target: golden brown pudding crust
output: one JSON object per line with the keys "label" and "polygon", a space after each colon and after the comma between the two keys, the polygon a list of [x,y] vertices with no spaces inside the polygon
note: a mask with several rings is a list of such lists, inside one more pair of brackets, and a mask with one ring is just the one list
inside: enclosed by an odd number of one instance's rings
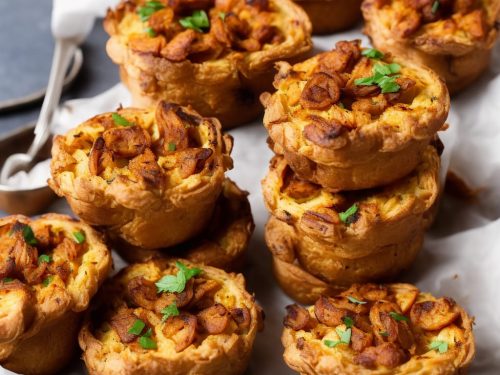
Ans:
{"label": "golden brown pudding crust", "polygon": [[[262,183],[265,204],[272,215],[286,225],[293,226],[292,239],[294,254],[304,269],[316,276],[332,284],[341,285],[387,277],[409,265],[420,248],[424,233],[434,212],[435,204],[440,192],[439,171],[440,160],[436,150],[433,146],[427,146],[422,156],[422,160],[412,174],[390,185],[370,190],[334,193],[297,177],[289,167],[283,157],[277,156],[271,160],[269,172]],[[280,237],[280,229],[276,229],[275,238]],[[268,234],[268,242],[272,248],[273,241]]]}
{"label": "golden brown pudding crust", "polygon": [[225,171],[233,166],[231,158],[232,138],[222,135],[220,123],[215,119],[202,117],[191,109],[160,101],[156,109],[145,109],[123,108],[114,113],[107,113],[96,116],[73,129],[63,136],[56,136],[52,150],[51,177],[49,184],[57,194],[66,198],[73,211],[89,224],[101,227],[113,237],[118,237],[132,245],[151,249],[172,246],[195,236],[207,225],[222,189]]}
{"label": "golden brown pudding crust", "polygon": [[120,255],[130,263],[141,262],[160,257],[180,257],[199,264],[204,264],[222,269],[228,272],[239,270],[245,262],[247,247],[254,229],[254,224],[247,192],[240,190],[234,182],[226,178],[223,185],[223,190],[218,200],[212,217],[207,228],[196,238],[174,247],[157,250],[150,250],[135,248],[122,244],[118,244],[114,247]]}
{"label": "golden brown pudding crust", "polygon": [[498,35],[497,25],[500,15],[500,2],[493,0],[364,0],[362,7],[363,15],[365,19],[365,33],[369,36],[376,47],[384,51],[389,51],[399,56],[427,65],[438,73],[446,82],[450,93],[456,93],[472,83],[489,65],[491,51]]}
{"label": "golden brown pudding crust", "polygon": [[361,20],[361,12],[360,7],[363,0],[295,0],[295,2],[303,8],[308,15],[313,27],[313,34],[329,34],[349,28],[353,27],[357,22]]}
{"label": "golden brown pudding crust", "polygon": [[246,368],[256,334],[262,323],[261,310],[253,298],[245,289],[244,279],[241,274],[228,274],[219,269],[194,264],[184,260],[168,260],[162,259],[129,266],[123,270],[102,288],[79,336],[80,344],[84,352],[83,357],[90,374],[149,374],[153,375],[168,374],[241,374]]}
{"label": "golden brown pudding crust", "polygon": [[430,373],[449,374],[464,374],[475,354],[475,346],[472,330],[473,320],[453,299],[445,297],[437,298],[428,293],[420,292],[415,286],[408,284],[355,284],[345,291],[333,297],[320,297],[313,306],[306,308],[296,305],[287,306],[282,342],[285,348],[284,359],[291,368],[301,374],[317,375],[328,374],[426,374]]}
{"label": "golden brown pudding crust", "polygon": [[334,50],[320,54],[294,66],[280,62],[274,85],[277,91],[273,94],[265,93],[260,97],[266,109],[263,122],[269,133],[273,151],[284,156],[292,169],[303,179],[319,184],[333,191],[365,189],[388,184],[410,173],[420,161],[423,150],[443,125],[449,110],[449,97],[445,85],[437,75],[429,69],[406,60],[370,49],[361,49],[360,41],[339,41]]}
{"label": "golden brown pudding crust", "polygon": [[81,312],[86,310],[92,297],[107,276],[112,266],[111,254],[103,242],[102,236],[87,225],[64,215],[54,214],[47,214],[33,220],[21,215],[9,216],[0,219],[0,365],[13,371],[26,374],[53,374],[66,365],[74,353]]}
{"label": "golden brown pudding crust", "polygon": [[[271,86],[273,65],[276,61],[297,58],[312,48],[310,23],[304,11],[290,0],[261,0],[249,1],[239,0],[165,1],[147,2],[135,0],[121,2],[116,9],[109,11],[104,22],[105,29],[111,37],[107,44],[107,51],[112,60],[119,65],[122,79],[132,94],[134,105],[142,107],[153,105],[162,99],[185,105],[191,105],[203,115],[217,117],[226,128],[250,121],[259,115],[262,109],[258,101],[259,94]],[[151,3],[157,4],[151,9]]]}

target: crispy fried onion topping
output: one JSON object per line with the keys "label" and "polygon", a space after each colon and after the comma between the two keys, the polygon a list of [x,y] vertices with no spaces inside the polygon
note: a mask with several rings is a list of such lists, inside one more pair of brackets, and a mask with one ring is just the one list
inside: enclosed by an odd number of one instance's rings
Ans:
{"label": "crispy fried onion topping", "polygon": [[[436,335],[441,330],[449,326],[455,327],[456,321],[460,319],[460,313],[454,301],[448,298],[415,302],[419,293],[417,287],[412,290],[406,288],[395,290],[383,285],[369,284],[356,285],[334,297],[321,296],[316,302],[314,308],[308,309],[295,304],[286,307],[287,313],[284,319],[284,326],[293,330],[311,332],[320,340],[325,334],[329,327],[336,329],[340,326],[350,330],[349,346],[356,352],[353,362],[367,368],[373,369],[379,366],[394,368],[408,361],[412,356],[422,354],[428,351],[429,341],[425,337],[425,331]],[[307,342],[301,337],[296,346],[301,350]],[[455,345],[460,346],[461,342],[455,340]]]}
{"label": "crispy fried onion topping", "polygon": [[[149,132],[135,123],[130,123],[126,126],[121,126],[111,121],[104,121],[104,132],[93,141],[88,160],[89,171],[92,175],[100,176],[107,168],[111,169],[111,176],[122,174],[112,170],[128,167],[131,179],[148,187],[160,189],[164,186],[166,177],[164,169],[158,163],[158,158],[164,156],[175,159],[172,164],[178,168],[181,178],[186,178],[203,170],[213,153],[212,149],[200,147],[196,132],[197,127],[203,121],[201,117],[180,106],[162,101],[158,106],[155,113],[155,118],[158,129],[158,139],[153,141]],[[82,142],[80,138],[74,142]],[[114,180],[110,178],[109,183]]]}
{"label": "crispy fried onion topping", "polygon": [[87,246],[85,242],[79,243],[73,239],[65,236],[64,232],[53,229],[51,225],[37,226],[35,232],[29,225],[18,221],[7,224],[0,228],[1,243],[0,248],[0,283],[3,289],[9,289],[10,286],[15,287],[19,283],[31,286],[42,284],[48,287],[53,276],[57,275],[65,283],[72,272],[73,264],[78,261]]}
{"label": "crispy fried onion topping", "polygon": [[[126,306],[118,309],[110,319],[110,325],[116,332],[122,343],[132,343],[137,341],[139,335],[128,332],[138,319],[147,322],[148,327],[157,325],[165,337],[173,341],[176,352],[181,352],[195,342],[200,343],[205,338],[210,335],[238,333],[246,333],[250,327],[252,319],[248,308],[244,306],[238,307],[227,307],[220,303],[215,302],[214,295],[221,287],[219,282],[201,277],[195,277],[188,280],[183,291],[178,293],[163,292],[159,293],[154,282],[146,279],[140,275],[130,280],[126,286]],[[162,315],[173,306],[178,311],[174,314],[170,314],[162,321]]]}

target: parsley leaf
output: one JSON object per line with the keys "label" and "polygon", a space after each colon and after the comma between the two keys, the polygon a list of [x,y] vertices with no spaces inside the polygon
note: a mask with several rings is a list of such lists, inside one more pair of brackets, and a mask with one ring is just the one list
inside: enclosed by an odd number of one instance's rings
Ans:
{"label": "parsley leaf", "polygon": [[168,145],[168,151],[172,151],[170,152],[176,151],[176,144],[172,142],[169,142]]}
{"label": "parsley leaf", "polygon": [[380,51],[374,48],[370,48],[362,51],[362,55],[373,59],[382,59],[384,56],[384,54]]}
{"label": "parsley leaf", "polygon": [[81,244],[85,242],[86,237],[84,232],[80,231],[78,232],[73,232],[73,236],[76,243]]}
{"label": "parsley leaf", "polygon": [[136,319],[133,324],[131,328],[128,331],[128,333],[138,336],[139,336],[145,327],[145,323],[141,320],[140,319]]}
{"label": "parsley leaf", "polygon": [[347,298],[351,303],[358,304],[362,305],[367,303],[366,301],[362,301],[356,298],[351,296],[347,296]]}
{"label": "parsley leaf", "polygon": [[157,35],[154,29],[150,27],[149,27],[145,29],[146,34],[150,37],[155,37]]}
{"label": "parsley leaf", "polygon": [[351,328],[354,324],[354,322],[352,318],[348,316],[344,316],[342,319],[342,320],[346,326],[346,328]]}
{"label": "parsley leaf", "polygon": [[176,275],[167,275],[163,277],[157,282],[155,284],[157,287],[158,293],[165,292],[177,293],[181,293],[185,288],[186,282],[193,277],[199,275],[201,272],[201,270],[197,268],[190,269],[180,262],[176,262],[176,265],[179,270]]}
{"label": "parsley leaf", "polygon": [[162,321],[162,322],[166,321],[169,317],[173,316],[177,316],[180,313],[175,302],[173,302],[173,303],[169,305],[161,310],[161,314],[163,314]]}
{"label": "parsley leaf", "polygon": [[381,89],[382,94],[383,93],[391,93],[398,92],[400,88],[399,84],[396,83],[395,78],[397,77],[393,77],[385,76],[383,78],[379,80],[378,84]]}
{"label": "parsley leaf", "polygon": [[133,126],[134,124],[130,122],[126,119],[117,113],[113,113],[112,116],[112,118],[116,125],[128,127],[129,126]]}
{"label": "parsley leaf", "polygon": [[149,329],[144,335],[139,338],[138,342],[140,346],[144,349],[157,349],[157,345],[155,341],[154,340],[150,338],[151,334],[151,329]]}
{"label": "parsley leaf", "polygon": [[336,328],[336,331],[340,338],[341,339],[336,341],[330,340],[324,340],[323,342],[327,347],[332,348],[333,348],[340,344],[344,344],[348,345],[350,344],[351,336],[351,332],[352,332],[351,328],[348,328],[344,331],[339,328]]}
{"label": "parsley leaf", "polygon": [[444,341],[434,340],[428,346],[429,349],[431,350],[435,350],[442,354],[447,352],[448,350],[448,343]]}
{"label": "parsley leaf", "polygon": [[157,1],[147,1],[144,6],[142,6],[137,9],[137,13],[139,16],[142,22],[144,22],[148,21],[152,14],[159,10],[163,9],[165,7],[161,2]]}
{"label": "parsley leaf", "polygon": [[390,313],[389,311],[389,316],[395,320],[398,321],[409,321],[409,318],[405,316],[395,312],[391,311]]}
{"label": "parsley leaf", "polygon": [[38,258],[38,264],[45,263],[50,263],[52,261],[52,257],[46,254],[41,254]]}
{"label": "parsley leaf", "polygon": [[29,225],[24,225],[22,232],[23,237],[27,244],[32,245],[36,245],[37,243],[34,233],[32,229]]}
{"label": "parsley leaf", "polygon": [[53,280],[53,276],[52,275],[47,277],[42,281],[42,283],[43,287],[47,287],[52,281]]}
{"label": "parsley leaf", "polygon": [[194,30],[199,32],[203,32],[202,29],[210,27],[208,16],[204,10],[195,10],[191,16],[185,17],[180,19],[179,22],[183,27]]}
{"label": "parsley leaf", "polygon": [[349,224],[354,223],[357,219],[358,205],[355,203],[345,211],[338,214],[341,221],[342,222],[349,225]]}
{"label": "parsley leaf", "polygon": [[355,82],[356,85],[378,85],[381,89],[381,93],[391,93],[399,91],[400,86],[396,81],[397,76],[389,76],[390,74],[394,74],[399,72],[401,68],[399,64],[394,63],[386,64],[376,63],[372,70],[373,74],[371,77],[365,77],[356,79]]}
{"label": "parsley leaf", "polygon": [[432,5],[431,12],[433,14],[435,14],[439,8],[440,6],[439,0],[435,0]]}

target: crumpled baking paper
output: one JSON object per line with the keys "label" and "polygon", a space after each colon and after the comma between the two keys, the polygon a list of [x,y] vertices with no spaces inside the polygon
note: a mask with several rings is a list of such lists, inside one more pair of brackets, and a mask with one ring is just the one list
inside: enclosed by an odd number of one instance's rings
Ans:
{"label": "crumpled baking paper", "polygon": [[[476,318],[475,330],[477,349],[476,357],[470,369],[469,374],[500,374],[500,159],[500,48],[497,44],[490,69],[472,87],[452,99],[452,107],[448,121],[450,128],[440,134],[446,148],[443,157],[443,173],[448,167],[462,177],[471,187],[481,189],[476,202],[469,203],[445,196],[436,222],[427,235],[423,250],[411,270],[397,280],[415,283],[421,290],[430,292],[438,296],[451,296]],[[256,226],[249,250],[250,254],[249,264],[244,272],[250,290],[254,292],[266,313],[265,330],[258,335],[248,374],[270,375],[294,373],[282,362],[283,350],[280,341],[285,306],[293,302],[282,293],[272,276],[271,258],[264,242],[264,227],[268,214],[264,207],[259,183],[266,172],[272,154],[266,143],[267,134],[260,120],[252,124],[230,131],[235,140],[233,153],[234,167],[228,174],[242,188],[248,190]],[[95,98],[72,100],[62,105],[56,113],[54,121],[54,132],[61,133],[100,112],[115,110],[119,104],[128,105],[131,99],[125,88],[120,84]],[[314,37],[316,52],[331,49],[338,40],[361,38],[366,46],[368,40],[357,30],[326,37]],[[85,374],[84,367],[81,361],[76,361],[72,369],[64,372],[72,374]],[[69,214],[69,209],[63,200],[59,200],[51,209]],[[115,255],[117,270],[125,263]],[[0,370],[0,374],[11,374],[7,371]]]}

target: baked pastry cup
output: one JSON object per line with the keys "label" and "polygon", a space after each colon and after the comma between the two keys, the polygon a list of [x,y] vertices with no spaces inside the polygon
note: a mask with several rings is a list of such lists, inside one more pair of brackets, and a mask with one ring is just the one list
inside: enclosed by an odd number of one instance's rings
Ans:
{"label": "baked pastry cup", "polygon": [[220,123],[215,118],[204,118],[191,109],[161,101],[155,109],[142,109],[128,108],[96,116],[71,130],[65,136],[55,136],[52,154],[50,187],[59,195],[66,198],[74,213],[89,224],[102,227],[112,238],[118,238],[134,246],[151,249],[176,245],[200,233],[210,220],[224,181],[224,172],[233,165],[229,155],[232,147],[232,139],[226,135],[222,136]]}
{"label": "baked pastry cup", "polygon": [[[270,164],[270,169],[262,184],[265,203],[268,209],[275,218],[292,227],[294,232],[290,235],[298,261],[307,271],[324,280],[339,285],[348,285],[354,282],[378,279],[404,268],[416,255],[421,246],[424,231],[428,223],[428,216],[433,212],[434,204],[439,194],[439,156],[433,146],[428,146],[422,155],[423,159],[412,174],[391,185],[371,190],[336,193],[332,193],[316,185],[299,179],[288,166],[284,158],[280,156],[273,158]],[[281,229],[277,228],[277,235],[266,234],[272,249],[273,236],[279,238]]]}
{"label": "baked pastry cup", "polygon": [[329,34],[353,27],[362,18],[360,6],[361,6],[362,0],[293,0],[303,8],[309,17],[313,28],[313,34],[319,35],[324,34]]}
{"label": "baked pastry cup", "polygon": [[161,2],[146,2],[136,0],[121,2],[116,9],[109,11],[103,24],[110,37],[106,47],[109,57],[119,66],[122,80],[131,92],[134,105],[142,107],[153,105],[162,99],[184,105],[191,105],[204,116],[217,117],[226,129],[256,119],[263,111],[258,99],[260,93],[271,88],[274,62],[283,60],[298,59],[312,48],[310,21],[304,11],[290,0],[234,1],[216,0]]}
{"label": "baked pastry cup", "polygon": [[82,312],[87,309],[91,299],[112,268],[112,261],[110,252],[103,242],[102,236],[87,225],[64,215],[54,214],[46,214],[34,220],[21,215],[8,216],[0,219],[0,365],[14,372],[30,375],[54,374],[66,365],[75,353]]}
{"label": "baked pastry cup", "polygon": [[375,46],[383,51],[388,51],[404,58],[429,66],[445,80],[451,94],[456,93],[472,83],[489,65],[491,52],[498,35],[497,23],[500,16],[500,3],[495,0],[461,1],[456,0],[438,1],[427,0],[423,1],[403,0],[364,0],[362,7],[365,24],[364,32],[369,36]]}
{"label": "baked pastry cup", "polygon": [[475,354],[474,336],[472,330],[473,320],[453,299],[446,297],[437,298],[428,293],[421,292],[411,284],[357,284],[334,297],[320,297],[313,306],[306,308],[296,305],[287,306],[288,313],[284,320],[284,330],[281,338],[285,349],[284,358],[288,366],[301,374],[317,375],[336,374],[441,374],[446,375],[466,373],[467,369]]}
{"label": "baked pastry cup", "polygon": [[240,190],[234,182],[227,178],[223,184],[223,189],[209,224],[198,237],[170,248],[154,250],[135,248],[122,243],[115,246],[116,251],[129,263],[144,262],[154,258],[171,257],[183,258],[195,263],[203,264],[223,269],[228,272],[238,270],[242,267],[245,261],[247,247],[254,229],[254,224],[247,192]]}
{"label": "baked pastry cup", "polygon": [[256,334],[262,323],[261,309],[250,294],[245,289],[245,281],[241,274],[230,274],[213,267],[197,265],[185,260],[169,260],[161,259],[133,265],[126,268],[103,287],[79,335],[79,340],[85,362],[89,373],[102,375],[113,374],[242,374],[247,366]]}
{"label": "baked pastry cup", "polygon": [[333,191],[365,189],[389,184],[409,174],[421,160],[423,150],[443,125],[449,110],[449,97],[445,84],[433,71],[408,60],[384,55],[373,49],[361,49],[359,41],[340,41],[333,51],[323,53],[293,66],[286,63],[278,64],[279,70],[275,79],[276,92],[262,94],[261,99],[265,107],[264,124],[269,133],[271,146],[275,153],[283,155],[291,167],[300,178],[316,183]]}

